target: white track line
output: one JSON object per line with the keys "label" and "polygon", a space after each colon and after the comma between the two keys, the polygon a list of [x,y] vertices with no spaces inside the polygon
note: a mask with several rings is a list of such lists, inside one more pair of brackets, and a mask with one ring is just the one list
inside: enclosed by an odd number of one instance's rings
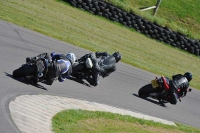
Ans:
{"label": "white track line", "polygon": [[172,125],[176,124],[173,122],[158,118],[131,111],[118,108],[109,106],[107,105],[87,101],[64,97],[47,95],[22,95],[17,97],[16,96],[15,100],[10,102],[9,105],[11,116],[14,122],[20,131],[26,133],[52,133],[51,126],[52,122],[51,121],[52,117],[62,110],[71,109],[78,109],[94,111],[104,111],[121,114],[124,115],[129,115],[137,118],[141,118],[147,120],[152,120],[156,122],[160,122],[164,124]]}

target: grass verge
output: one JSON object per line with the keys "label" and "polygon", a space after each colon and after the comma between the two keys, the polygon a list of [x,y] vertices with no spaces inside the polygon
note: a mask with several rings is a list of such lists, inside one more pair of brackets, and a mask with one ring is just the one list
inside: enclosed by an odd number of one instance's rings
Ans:
{"label": "grass verge", "polygon": [[195,133],[200,132],[200,130],[192,127],[183,125],[181,124],[177,124],[177,126],[171,126],[158,123],[152,121],[148,121],[141,119],[140,119],[125,115],[115,114],[107,112],[92,111],[80,110],[66,110],[61,112],[60,112],[52,118],[52,127],[54,132],[57,133],[117,133],[115,132],[122,133],[157,133]]}

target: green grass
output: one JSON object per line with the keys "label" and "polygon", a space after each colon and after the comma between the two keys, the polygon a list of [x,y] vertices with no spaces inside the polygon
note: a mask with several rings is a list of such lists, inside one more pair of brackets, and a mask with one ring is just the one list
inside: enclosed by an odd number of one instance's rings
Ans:
{"label": "green grass", "polygon": [[25,0],[4,0],[0,2],[0,19],[8,21],[44,34],[92,51],[107,51],[112,54],[115,51],[119,51],[122,53],[123,57],[122,61],[126,63],[134,66],[151,72],[160,75],[164,75],[170,78],[173,74],[182,73],[188,71],[192,72],[194,77],[191,82],[191,86],[195,88],[200,89],[199,78],[200,80],[200,68],[199,70],[200,62],[200,58],[196,56],[190,54],[186,52],[158,42],[147,37],[123,26],[117,23],[114,23],[101,17],[95,16],[88,13],[79,9],[72,7],[64,2],[60,2],[52,0]]}
{"label": "green grass", "polygon": [[189,37],[193,38],[200,39],[200,9],[199,11],[200,5],[200,1],[198,0],[162,0],[156,16],[152,16],[153,10],[155,9],[153,9],[146,11],[141,12],[138,8],[145,7],[155,6],[158,0],[106,0],[116,5],[117,5],[127,11],[131,11],[137,14],[139,14],[145,18],[153,22],[155,22],[163,26],[166,26],[171,28],[175,31],[181,32]]}
{"label": "green grass", "polygon": [[141,119],[136,118],[129,116],[117,114],[115,114],[107,112],[92,111],[78,110],[66,110],[61,112],[60,112],[52,118],[52,127],[54,132],[57,133],[157,133],[195,133],[200,132],[200,130],[192,127],[183,125],[181,124],[177,124],[177,126],[171,126],[158,123],[152,121],[148,121]]}

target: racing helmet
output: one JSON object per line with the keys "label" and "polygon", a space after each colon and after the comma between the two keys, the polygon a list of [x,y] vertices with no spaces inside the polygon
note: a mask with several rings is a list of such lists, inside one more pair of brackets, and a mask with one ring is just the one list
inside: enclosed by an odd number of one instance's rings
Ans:
{"label": "racing helmet", "polygon": [[120,61],[122,57],[120,53],[118,52],[114,52],[116,53],[113,53],[114,58],[115,56],[116,62],[116,63]]}
{"label": "racing helmet", "polygon": [[189,83],[192,79],[192,74],[189,72],[187,72],[183,75],[187,78],[187,79]]}
{"label": "racing helmet", "polygon": [[76,60],[76,55],[75,54],[70,52],[70,53],[67,54],[66,57],[71,63],[73,65]]}

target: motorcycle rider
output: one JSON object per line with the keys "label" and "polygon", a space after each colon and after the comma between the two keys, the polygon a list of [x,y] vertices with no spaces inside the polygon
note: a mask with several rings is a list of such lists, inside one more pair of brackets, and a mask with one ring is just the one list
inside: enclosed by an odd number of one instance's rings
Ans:
{"label": "motorcycle rider", "polygon": [[[30,57],[26,58],[26,63],[31,62],[40,58],[43,58],[47,59],[49,63],[48,70],[46,74],[46,82],[44,82],[48,85],[52,85],[52,84],[56,78],[58,78],[59,82],[63,82],[66,78],[68,78],[72,72],[72,66],[76,59],[76,55],[73,53],[71,53],[71,52],[66,55],[62,54],[58,54],[54,52],[50,53],[44,53],[39,55],[35,57]],[[37,84],[38,80],[38,76],[35,76],[34,83],[35,84]]]}
{"label": "motorcycle rider", "polygon": [[186,72],[184,75],[180,74],[177,74],[172,76],[172,80],[170,80],[169,85],[165,84],[165,90],[166,88],[169,92],[169,97],[164,96],[160,95],[159,100],[161,102],[162,102],[161,99],[165,100],[175,105],[177,102],[177,98],[186,96],[189,86],[189,83],[192,79],[192,74],[190,72]]}
{"label": "motorcycle rider", "polygon": [[90,58],[92,61],[93,66],[92,67],[92,77],[87,77],[87,79],[86,79],[91,85],[96,86],[98,85],[99,81],[100,74],[103,78],[104,78],[108,76],[110,76],[108,75],[116,70],[116,63],[118,63],[121,59],[122,57],[120,53],[119,52],[115,52],[111,55],[106,52],[97,52],[95,53],[91,53],[87,54],[79,59],[80,60],[87,60],[85,59]]}

